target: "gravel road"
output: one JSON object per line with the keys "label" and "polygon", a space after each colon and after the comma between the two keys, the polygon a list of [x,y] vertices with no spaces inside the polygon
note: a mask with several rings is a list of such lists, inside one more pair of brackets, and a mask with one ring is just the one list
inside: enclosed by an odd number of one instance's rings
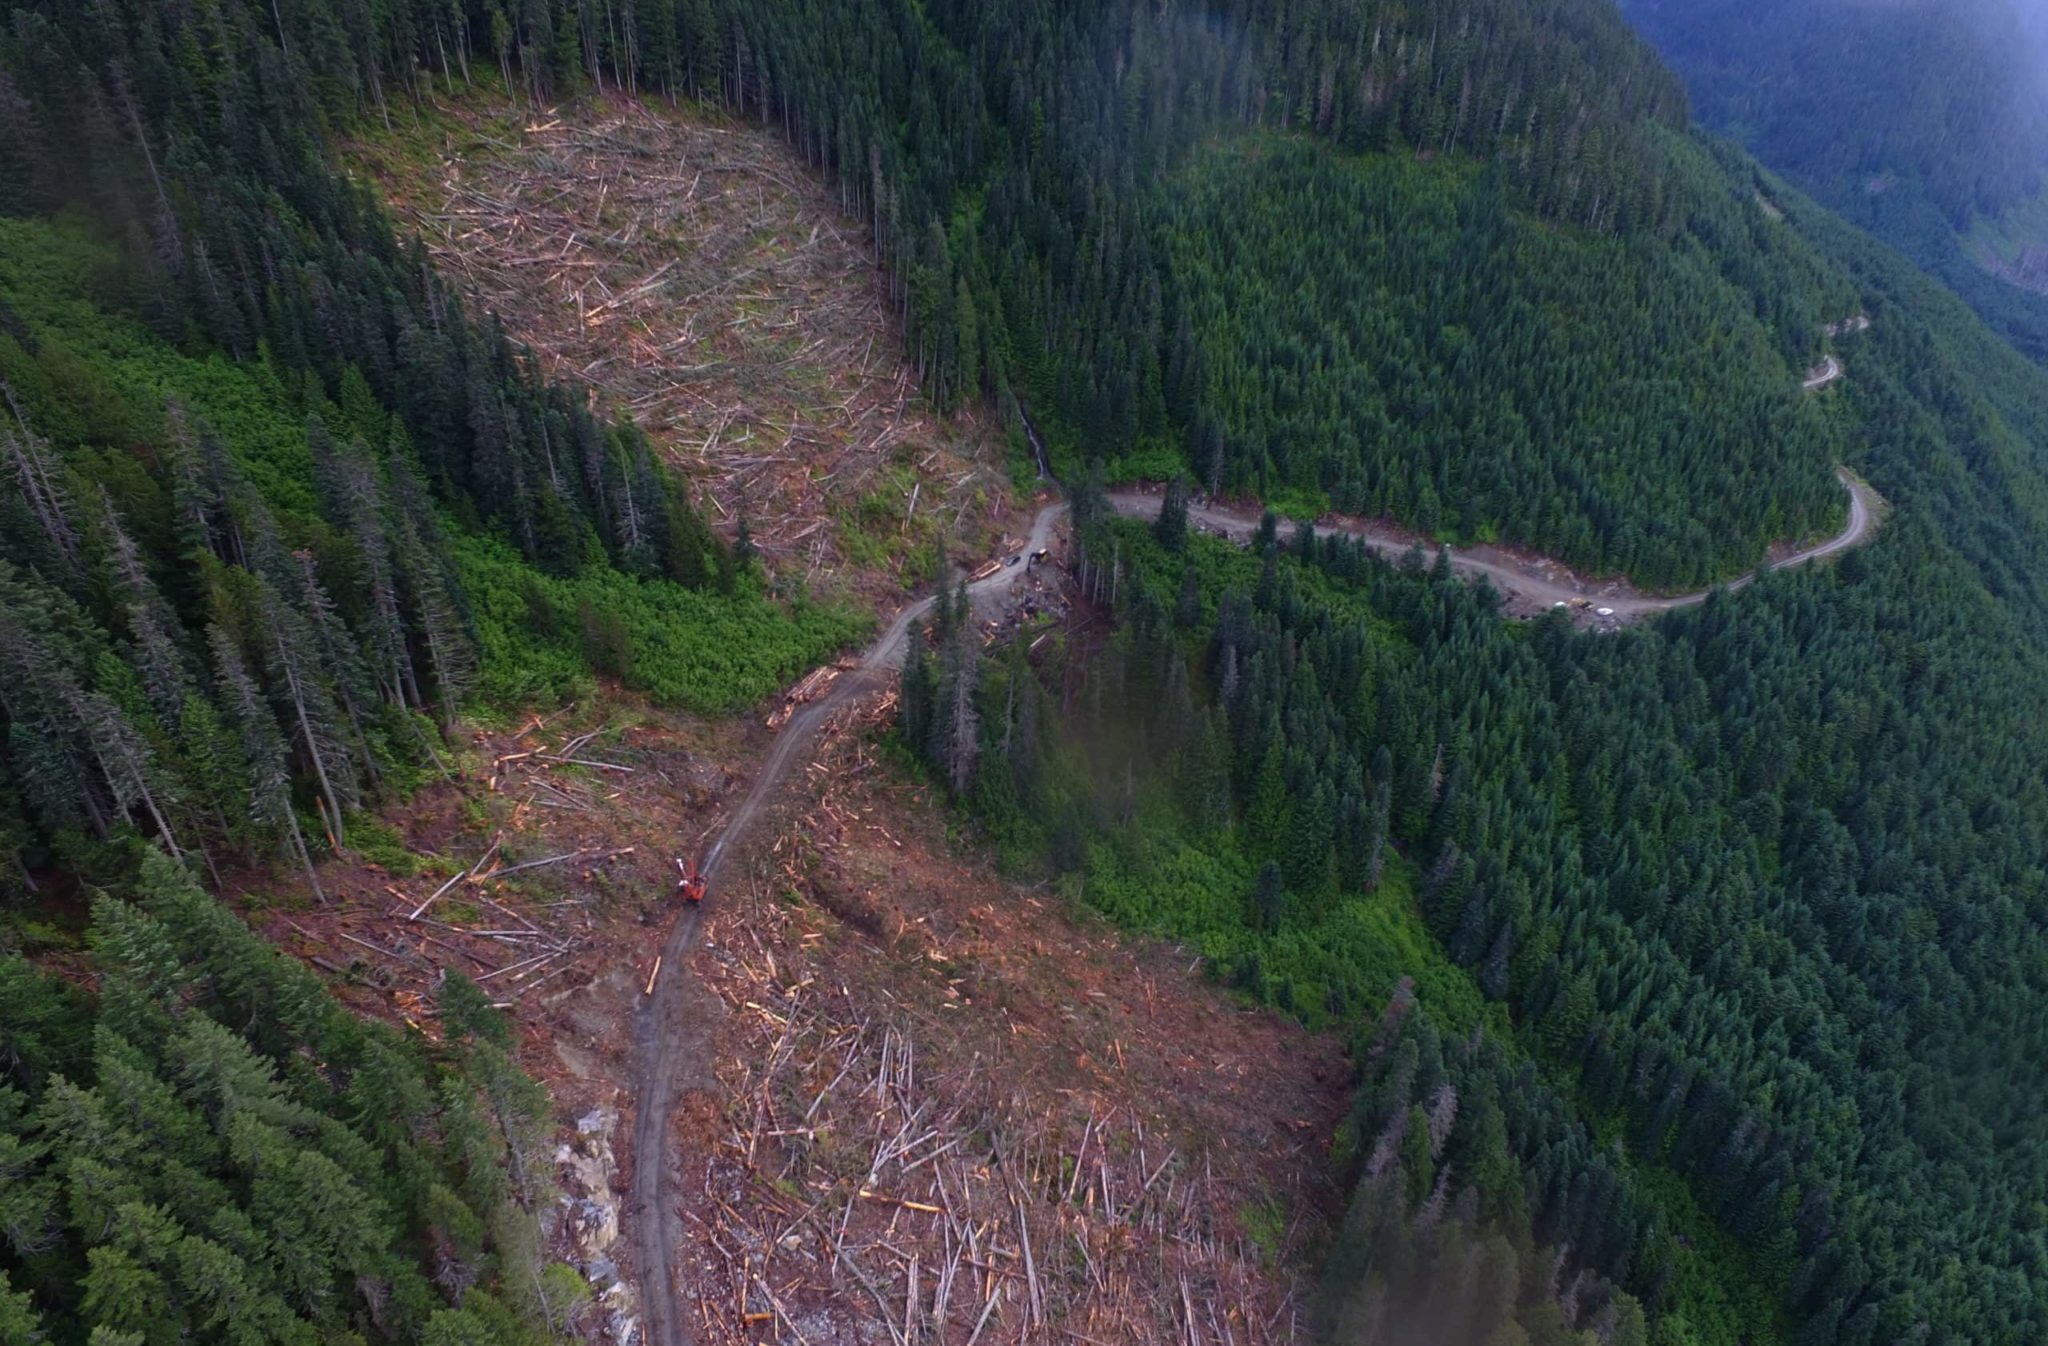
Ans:
{"label": "gravel road", "polygon": [[[1584,581],[1552,562],[1521,557],[1493,546],[1452,551],[1452,569],[1469,577],[1485,576],[1503,594],[1537,608],[1583,600],[1592,605],[1611,609],[1614,620],[1627,620],[1704,602],[1711,589],[1676,595],[1649,595],[1618,581]],[[1842,533],[1777,562],[1775,568],[1792,567],[1833,555],[1867,540],[1874,530],[1881,501],[1874,490],[1844,469],[1837,473],[1850,497],[1849,519]],[[1252,510],[1210,505],[1190,505],[1189,521],[1239,542],[1250,542],[1261,517]],[[1375,553],[1396,560],[1411,547],[1413,539],[1366,525],[1317,525],[1317,535],[1361,538]],[[1114,508],[1125,517],[1154,517],[1160,506],[1160,491],[1153,488],[1118,490],[1109,495]],[[1754,581],[1754,572],[1724,586],[1732,592]]]}

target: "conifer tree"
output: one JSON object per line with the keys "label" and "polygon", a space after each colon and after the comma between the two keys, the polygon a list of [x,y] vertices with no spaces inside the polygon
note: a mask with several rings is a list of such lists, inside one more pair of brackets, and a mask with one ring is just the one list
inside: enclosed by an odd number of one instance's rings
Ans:
{"label": "conifer tree", "polygon": [[176,724],[194,690],[184,652],[177,647],[178,618],[147,573],[139,548],[123,527],[110,496],[102,486],[100,493],[103,525],[108,543],[108,559],[116,589],[122,596],[137,667],[155,713],[165,724]]}
{"label": "conifer tree", "polygon": [[1269,860],[1260,867],[1252,897],[1252,903],[1258,924],[1267,931],[1279,929],[1286,909],[1285,880],[1279,863]]}
{"label": "conifer tree", "polygon": [[271,691],[282,720],[289,725],[295,749],[318,782],[326,828],[335,847],[345,845],[343,808],[354,806],[360,798],[353,761],[342,745],[348,732],[342,714],[321,675],[317,638],[303,617],[284,601],[272,581],[258,576],[259,611],[265,626],[265,656],[271,680]]}
{"label": "conifer tree", "polygon": [[438,713],[444,732],[452,728],[456,707],[475,681],[478,658],[460,583],[446,560],[447,552],[423,486],[401,454],[390,459],[394,517],[394,553],[414,632],[426,651]]}
{"label": "conifer tree", "polygon": [[1255,856],[1277,860],[1282,853],[1292,826],[1293,808],[1283,770],[1283,748],[1276,737],[1267,747],[1256,771],[1246,804],[1245,823],[1247,843]]}
{"label": "conifer tree", "polygon": [[0,400],[7,402],[8,416],[0,416],[0,450],[5,453],[22,496],[48,544],[51,553],[72,579],[83,575],[81,545],[68,488],[47,443],[32,429],[11,387],[0,380]]}
{"label": "conifer tree", "polygon": [[1153,532],[1160,545],[1170,552],[1179,552],[1185,548],[1188,530],[1188,492],[1185,479],[1177,475],[1167,485],[1154,526]]}
{"label": "conifer tree", "polygon": [[1363,848],[1365,859],[1365,887],[1368,892],[1376,891],[1383,879],[1391,809],[1391,786],[1385,779],[1375,782],[1371,801],[1366,814],[1366,833]]}
{"label": "conifer tree", "polygon": [[922,622],[912,621],[906,634],[906,652],[900,680],[900,725],[905,742],[921,757],[931,741],[936,687]]}
{"label": "conifer tree", "polygon": [[246,774],[244,815],[258,834],[283,838],[305,873],[316,895],[325,901],[291,798],[285,741],[274,715],[266,704],[231,637],[221,626],[210,626],[208,636],[227,717],[238,737]]}
{"label": "conifer tree", "polygon": [[939,682],[939,712],[935,722],[943,736],[938,756],[946,778],[955,794],[964,794],[973,780],[980,754],[980,721],[976,698],[980,677],[980,644],[970,623],[967,591],[964,580],[956,591],[951,628]]}
{"label": "conifer tree", "polygon": [[[0,1346],[33,1346],[47,1339],[45,1328],[28,1292],[12,1290],[6,1270],[0,1270]],[[0,118],[4,118],[5,107],[0,105]],[[0,97],[5,97],[5,89],[0,87]]]}

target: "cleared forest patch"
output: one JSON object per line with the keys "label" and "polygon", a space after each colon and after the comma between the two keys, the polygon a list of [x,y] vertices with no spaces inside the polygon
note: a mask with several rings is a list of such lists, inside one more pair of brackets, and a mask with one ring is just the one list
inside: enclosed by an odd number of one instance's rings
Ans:
{"label": "cleared forest patch", "polygon": [[695,1245],[678,1271],[706,1339],[731,1339],[714,1324],[752,1325],[812,1341],[856,1340],[879,1317],[888,1341],[1290,1342],[1306,1327],[1303,1266],[1332,1215],[1326,1144],[1344,1104],[1348,1072],[1336,1045],[1197,983],[1189,954],[1073,917],[1052,894],[1010,883],[952,845],[926,791],[878,757],[873,728],[887,705],[849,712],[829,727],[772,847],[759,848],[713,915],[693,968],[724,1005],[716,1089],[682,1127],[682,1208]]}
{"label": "cleared forest patch", "polygon": [[612,95],[539,111],[481,95],[423,107],[418,122],[355,140],[348,153],[478,309],[496,313],[515,339],[530,346],[550,377],[588,387],[599,404],[635,419],[702,488],[729,537],[743,519],[772,569],[816,583],[865,587],[879,574],[904,587],[928,578],[941,532],[979,555],[987,533],[1000,530],[1012,505],[1003,441],[976,409],[940,419],[918,399],[887,284],[862,231],[777,137],[700,108],[678,110]]}
{"label": "cleared forest patch", "polygon": [[726,866],[708,899],[705,941],[690,957],[692,1044],[667,1154],[611,1158],[611,1138],[631,1136],[632,1022],[675,908],[675,864],[717,834],[773,738],[757,719],[709,724],[618,698],[474,734],[456,779],[424,788],[319,871],[328,902],[315,903],[284,876],[230,875],[236,903],[278,945],[322,969],[352,1007],[440,1037],[435,988],[442,967],[464,970],[516,1021],[522,1066],[547,1084],[566,1134],[562,1183],[571,1194],[557,1252],[589,1273],[603,1312],[633,1315],[639,1270],[612,1269],[632,1240],[594,1233],[634,1219],[623,1174],[639,1161],[674,1163],[683,1234],[676,1283],[698,1341],[967,1341],[1081,1340],[1278,1342],[1295,1339],[1306,1307],[1306,1272],[1334,1214],[1327,1145],[1345,1108],[1350,1074],[1339,1045],[1201,982],[1191,951],[1118,934],[1042,889],[1009,881],[950,833],[928,790],[888,760],[883,732],[894,699],[885,693],[841,710],[753,843]]}

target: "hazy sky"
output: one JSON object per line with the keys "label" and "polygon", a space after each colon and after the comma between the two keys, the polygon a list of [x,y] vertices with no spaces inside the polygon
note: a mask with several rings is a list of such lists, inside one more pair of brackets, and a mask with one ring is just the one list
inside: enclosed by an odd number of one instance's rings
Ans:
{"label": "hazy sky", "polygon": [[2042,48],[2044,56],[2048,56],[2048,0],[2012,0],[2014,8],[2024,25],[2033,36],[2037,45]]}

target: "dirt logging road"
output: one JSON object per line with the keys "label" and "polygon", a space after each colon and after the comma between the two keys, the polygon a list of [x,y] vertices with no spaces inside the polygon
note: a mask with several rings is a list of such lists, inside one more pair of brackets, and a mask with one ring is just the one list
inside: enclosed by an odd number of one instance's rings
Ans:
{"label": "dirt logging road", "polygon": [[[1575,607],[1597,605],[1603,618],[1617,623],[1704,602],[1711,589],[1676,595],[1646,594],[1621,581],[1592,581],[1579,578],[1552,561],[1524,556],[1497,547],[1483,546],[1451,552],[1453,570],[1470,578],[1484,577],[1527,614],[1561,603]],[[1772,568],[1788,568],[1833,555],[1867,540],[1875,528],[1882,501],[1871,487],[1843,468],[1837,474],[1850,497],[1849,519],[1840,534],[1777,561]],[[1236,542],[1248,543],[1257,530],[1261,515],[1251,508],[1191,503],[1189,522]],[[1360,523],[1317,524],[1317,536],[1355,538],[1383,557],[1396,560],[1418,541],[1411,535]],[[1119,514],[1135,518],[1155,517],[1162,501],[1158,489],[1123,489],[1110,493],[1110,502]],[[1761,571],[1742,576],[1722,587],[1733,592],[1751,583]]]}
{"label": "dirt logging road", "polygon": [[1816,391],[1843,377],[1845,370],[1839,359],[1831,354],[1824,357],[1823,361],[1811,371],[1802,383],[1802,388],[1807,391]]}
{"label": "dirt logging road", "polygon": [[[1470,578],[1486,577],[1508,601],[1511,615],[1532,616],[1552,607],[1563,606],[1597,618],[1596,624],[1610,627],[1655,614],[1702,603],[1716,587],[1732,592],[1747,586],[1766,570],[1794,567],[1831,556],[1869,540],[1884,506],[1879,494],[1845,467],[1836,472],[1850,499],[1849,516],[1842,533],[1772,561],[1724,585],[1678,595],[1648,594],[1621,580],[1589,580],[1548,559],[1490,545],[1459,549],[1450,555],[1453,570]],[[1398,530],[1354,520],[1315,525],[1316,536],[1357,538],[1375,553],[1394,560],[1426,540]],[[1233,541],[1249,544],[1263,514],[1256,507],[1203,504],[1189,506],[1189,522]],[[1160,507],[1160,487],[1115,490],[1109,497],[1115,511],[1126,517],[1155,517]],[[1846,376],[1842,360],[1829,352],[1800,384],[1805,391],[1815,393]],[[1866,314],[1859,312],[1824,327],[1829,339],[1867,331],[1873,325]]]}
{"label": "dirt logging road", "polygon": [[[631,1223],[641,1278],[645,1341],[651,1346],[682,1346],[691,1339],[677,1300],[673,1276],[681,1218],[670,1197],[671,1164],[666,1139],[679,1081],[688,1065],[682,1050],[694,1032],[686,996],[686,960],[701,939],[705,908],[698,906],[681,911],[665,942],[651,994],[644,999],[636,1021],[636,1115],[632,1140]],[[848,701],[876,688],[901,663],[910,626],[932,609],[936,594],[905,607],[864,654],[857,669],[838,679],[828,694],[800,709],[784,726],[749,791],[701,861],[702,874],[715,881],[723,861],[743,839],[794,764],[803,760],[820,724]],[[971,597],[981,601],[1009,590],[1029,569],[1028,556],[1048,546],[1055,526],[1067,510],[1062,502],[1041,508],[1020,552],[1007,554],[998,570],[968,586]]]}

